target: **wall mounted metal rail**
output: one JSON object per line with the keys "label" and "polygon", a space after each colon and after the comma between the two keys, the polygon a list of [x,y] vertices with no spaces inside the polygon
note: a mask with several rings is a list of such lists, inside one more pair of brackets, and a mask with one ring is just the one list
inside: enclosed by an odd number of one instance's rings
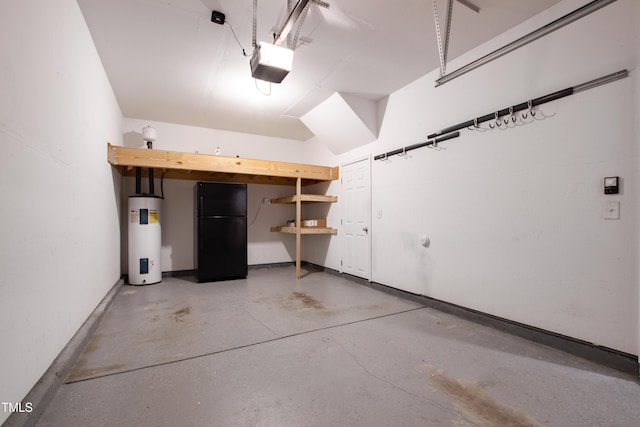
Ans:
{"label": "wall mounted metal rail", "polygon": [[443,141],[446,141],[450,139],[456,138],[460,136],[460,132],[453,132],[448,135],[445,135],[439,138],[436,138],[432,140],[411,145],[391,151],[387,151],[386,153],[379,154],[372,159],[375,160],[385,160],[388,158],[397,154],[405,154],[410,151],[419,148],[426,147],[430,145],[435,145]]}
{"label": "wall mounted metal rail", "polygon": [[391,156],[402,154],[415,149],[436,144],[460,136],[459,131],[464,129],[473,127],[477,128],[480,124],[507,116],[513,117],[515,113],[526,110],[530,110],[534,107],[563,98],[567,96],[627,77],[630,73],[625,69],[620,71],[571,87],[515,105],[448,127],[427,136],[428,141],[387,152],[375,156],[374,160],[386,159]]}
{"label": "wall mounted metal rail", "polygon": [[458,132],[452,132],[452,133],[424,142],[397,149],[375,156],[374,159],[375,160],[387,159],[389,157],[400,154],[404,154],[409,151],[428,146],[432,146],[436,145],[441,142],[455,138],[461,134]]}
{"label": "wall mounted metal rail", "polygon": [[458,77],[519,48],[590,14],[616,1],[617,0],[595,0],[587,4],[530,33],[488,54],[466,65],[443,76],[436,80],[436,86],[441,85]]}
{"label": "wall mounted metal rail", "polygon": [[592,80],[576,86],[567,88],[544,96],[529,100],[525,102],[487,114],[477,118],[448,127],[432,134],[428,135],[429,139],[438,137],[462,129],[470,127],[508,115],[563,98],[570,95],[627,77],[629,71],[625,69],[620,71]]}

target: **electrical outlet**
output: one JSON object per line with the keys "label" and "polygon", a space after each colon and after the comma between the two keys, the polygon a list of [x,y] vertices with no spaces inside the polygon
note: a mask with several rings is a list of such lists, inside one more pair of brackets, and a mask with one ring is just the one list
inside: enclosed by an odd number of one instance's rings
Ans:
{"label": "electrical outlet", "polygon": [[620,219],[620,201],[606,201],[604,204],[603,218],[610,220],[616,220]]}

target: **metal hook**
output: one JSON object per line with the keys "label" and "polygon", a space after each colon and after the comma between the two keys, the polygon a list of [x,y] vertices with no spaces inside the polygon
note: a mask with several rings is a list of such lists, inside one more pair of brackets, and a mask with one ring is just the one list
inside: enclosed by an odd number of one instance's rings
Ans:
{"label": "metal hook", "polygon": [[498,128],[500,125],[499,117],[499,113],[497,110],[494,114],[494,121],[495,119],[494,125],[489,124],[489,126],[491,129],[495,129],[496,125]]}
{"label": "metal hook", "polygon": [[535,117],[536,114],[533,110],[532,100],[529,100],[528,103],[529,114],[533,117]]}

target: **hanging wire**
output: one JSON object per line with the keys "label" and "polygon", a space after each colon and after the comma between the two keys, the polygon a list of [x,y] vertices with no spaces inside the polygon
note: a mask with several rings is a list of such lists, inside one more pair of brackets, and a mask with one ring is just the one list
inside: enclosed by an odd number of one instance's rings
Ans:
{"label": "hanging wire", "polygon": [[163,170],[161,177],[160,185],[161,191],[161,199],[164,199],[164,188],[163,183],[164,185],[164,179],[166,171],[166,170],[167,169]]}
{"label": "hanging wire", "polygon": [[225,24],[228,24],[235,39],[240,48],[241,48],[243,56],[247,57],[249,55],[247,55],[245,50],[238,38],[235,32],[233,27],[229,21],[225,21]]}
{"label": "hanging wire", "polygon": [[268,82],[264,81],[269,84],[268,85],[269,89],[268,92],[263,92],[258,85],[258,79],[254,79],[256,90],[257,88],[258,92],[265,96],[270,96],[272,92],[272,86],[271,82]]}
{"label": "hanging wire", "polygon": [[253,219],[249,225],[249,227],[253,226],[257,219],[263,205],[263,203],[261,199],[259,206],[255,215]]}

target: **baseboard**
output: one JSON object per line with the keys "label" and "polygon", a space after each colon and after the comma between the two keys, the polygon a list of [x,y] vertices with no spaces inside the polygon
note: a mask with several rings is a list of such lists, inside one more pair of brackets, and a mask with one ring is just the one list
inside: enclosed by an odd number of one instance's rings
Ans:
{"label": "baseboard", "polygon": [[[291,261],[292,262],[287,262],[269,263],[248,265],[248,270],[265,269],[275,268],[290,267],[295,265],[295,262]],[[187,270],[166,271],[161,273],[163,278],[172,277],[176,277],[195,276],[198,270],[192,269]],[[302,262],[303,265],[316,266],[310,263]],[[127,275],[122,276],[127,284]]]}
{"label": "baseboard", "polygon": [[271,263],[259,264],[249,265],[248,268],[249,270],[262,269],[279,268],[286,267],[290,267],[295,265],[295,262],[280,262],[276,263]]}
{"label": "baseboard", "polygon": [[163,278],[170,277],[180,277],[191,276],[195,276],[196,272],[196,270],[192,269],[190,270],[181,270],[165,272],[162,272],[162,276]]}
{"label": "baseboard", "polygon": [[310,263],[303,263],[312,268],[322,270],[329,274],[343,277],[351,281],[380,290],[386,293],[415,301],[425,306],[480,324],[529,340],[620,371],[636,375],[640,374],[638,356],[588,342],[485,313],[433,298],[404,291],[393,287],[346,274],[338,271]]}
{"label": "baseboard", "polygon": [[35,425],[70,371],[109,308],[115,299],[120,289],[125,283],[122,277],[115,284],[90,315],[66,345],[47,370],[25,397],[22,402],[31,402],[33,410],[29,413],[25,412],[14,412],[1,426],[6,427],[29,427]]}
{"label": "baseboard", "polygon": [[[281,262],[277,263],[272,263],[260,264],[248,265],[249,270],[269,268],[274,268],[289,267],[296,264],[294,262]],[[173,277],[178,277],[195,276],[198,270],[192,269],[187,270],[180,270],[162,272],[162,278]],[[126,282],[126,274],[125,277],[125,284]]]}

